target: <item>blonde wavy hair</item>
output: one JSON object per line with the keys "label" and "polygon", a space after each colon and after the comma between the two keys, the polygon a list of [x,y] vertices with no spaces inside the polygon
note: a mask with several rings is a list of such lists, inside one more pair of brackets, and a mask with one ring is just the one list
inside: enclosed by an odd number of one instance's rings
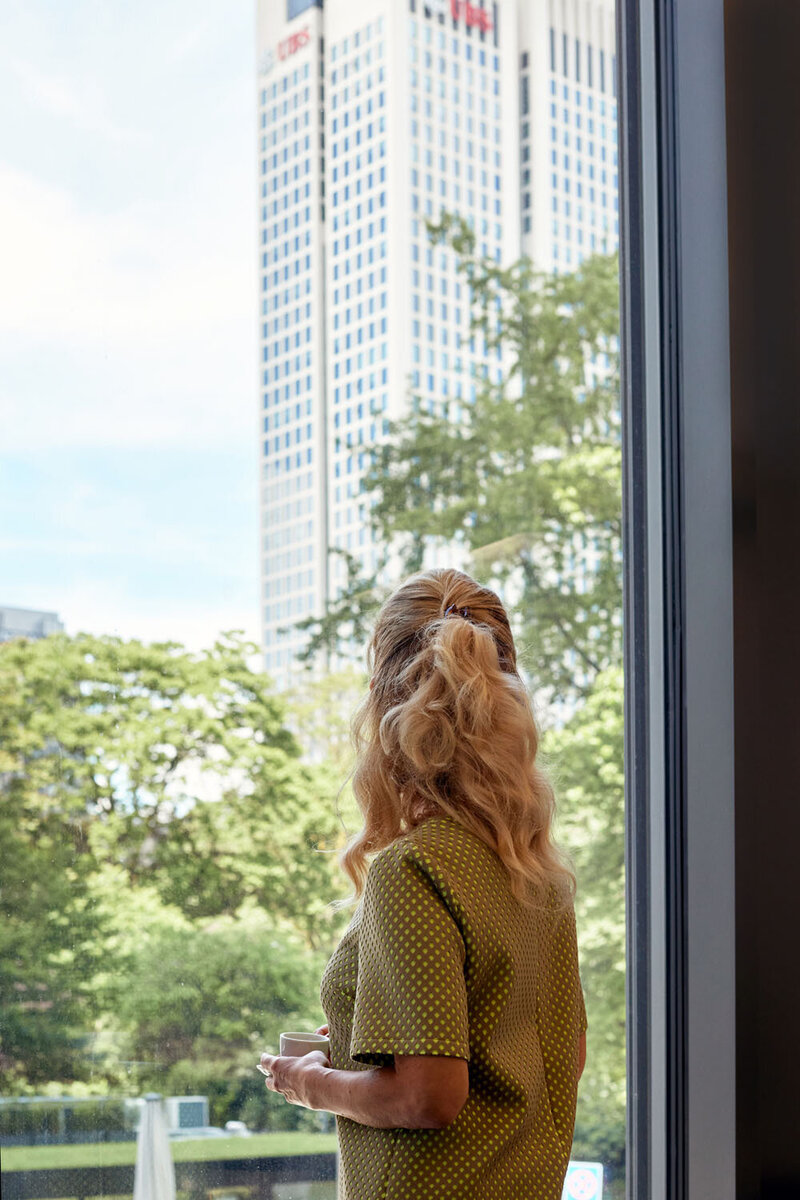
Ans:
{"label": "blonde wavy hair", "polygon": [[456,569],[432,569],[412,575],[383,603],[367,652],[372,687],[354,714],[351,728],[356,755],[351,784],[365,823],[339,854],[340,864],[355,886],[355,894],[335,904],[337,908],[356,902],[364,891],[369,858],[430,816],[446,814],[469,829],[495,850],[509,872],[512,894],[524,905],[540,908],[543,894],[556,895],[558,905],[569,903],[575,891],[575,875],[550,836],[555,809],[553,789],[536,760],[539,736],[527,690],[517,671],[516,651],[506,611],[497,594]]}

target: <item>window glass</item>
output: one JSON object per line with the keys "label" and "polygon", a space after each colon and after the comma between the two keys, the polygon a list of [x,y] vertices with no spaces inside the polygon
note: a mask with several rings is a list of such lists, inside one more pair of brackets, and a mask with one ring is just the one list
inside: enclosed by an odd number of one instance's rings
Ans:
{"label": "window glass", "polygon": [[309,8],[314,7],[322,8],[323,4],[322,0],[287,0],[287,19],[291,20],[300,15]]}
{"label": "window glass", "polygon": [[0,355],[17,416],[5,453],[10,496],[0,574],[0,819],[4,853],[0,1129],[4,1172],[81,1167],[88,1196],[104,1161],[119,1165],[119,1195],[132,1195],[135,1142],[149,1093],[159,1093],[179,1174],[179,1194],[223,1194],[225,1161],[243,1163],[242,1196],[267,1171],[276,1198],[336,1196],[337,1144],[334,1116],[289,1103],[266,1087],[254,1064],[288,1030],[314,1030],[326,1021],[319,986],[354,912],[338,856],[362,822],[351,781],[350,715],[368,690],[365,648],[381,602],[407,574],[452,565],[494,589],[506,607],[556,795],[558,840],[575,863],[577,941],[589,1032],[572,1149],[574,1195],[624,1195],[625,1077],[620,434],[618,388],[616,77],[612,7],[603,0],[604,24],[576,28],[534,13],[513,56],[497,35],[498,4],[412,3],[402,21],[305,0],[260,5],[256,47],[247,5],[192,23],[175,0],[97,21],[80,0],[68,28],[45,30],[28,9],[0,17],[0,44],[14,45],[17,65],[2,85],[18,117],[3,172],[14,301]]}

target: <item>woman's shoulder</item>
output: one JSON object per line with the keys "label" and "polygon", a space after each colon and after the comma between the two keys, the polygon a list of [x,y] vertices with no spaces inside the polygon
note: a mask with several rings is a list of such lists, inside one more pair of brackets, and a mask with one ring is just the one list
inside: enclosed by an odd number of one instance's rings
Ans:
{"label": "woman's shoulder", "polygon": [[399,852],[428,863],[435,863],[445,868],[449,866],[461,871],[470,864],[495,857],[493,850],[477,833],[456,819],[446,814],[438,814],[426,819],[398,840]]}
{"label": "woman's shoulder", "polygon": [[407,871],[422,871],[439,890],[446,890],[456,880],[479,878],[487,881],[503,870],[496,852],[479,835],[457,820],[445,814],[438,814],[427,818],[411,829],[405,832],[375,854],[370,863],[369,872],[374,887],[380,887],[405,875]]}
{"label": "woman's shoulder", "polygon": [[442,861],[462,855],[467,848],[477,848],[484,844],[478,836],[459,822],[445,814],[439,814],[427,818],[411,829],[404,832],[375,854],[371,861],[371,867],[379,868],[385,865],[397,865],[406,859],[416,860],[433,858]]}
{"label": "woman's shoulder", "polygon": [[[427,819],[393,843],[396,860],[409,857],[434,877],[444,880],[470,878],[480,880],[481,884],[494,889],[498,881],[508,882],[507,871],[498,853],[489,843],[471,828],[446,814],[440,814]],[[558,926],[565,920],[574,922],[573,896],[566,880],[552,880],[536,887],[537,909],[546,914],[552,925]]]}

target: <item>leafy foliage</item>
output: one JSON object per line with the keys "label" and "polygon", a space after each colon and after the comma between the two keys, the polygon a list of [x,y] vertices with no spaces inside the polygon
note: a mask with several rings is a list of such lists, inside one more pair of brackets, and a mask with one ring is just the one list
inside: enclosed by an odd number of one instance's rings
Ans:
{"label": "leafy foliage", "polygon": [[[392,423],[389,439],[373,448],[363,487],[371,496],[370,516],[378,541],[400,557],[403,573],[420,569],[430,546],[450,546],[478,578],[502,588],[512,597],[518,641],[526,648],[529,673],[547,699],[573,702],[588,691],[598,673],[621,661],[621,524],[617,338],[619,319],[616,256],[592,257],[574,273],[552,276],[535,271],[527,259],[507,269],[477,255],[475,234],[463,221],[446,216],[430,235],[454,250],[472,302],[472,342],[483,350],[487,368],[475,381],[476,397],[455,418],[455,402],[437,406],[424,397],[413,397],[410,415]],[[345,649],[356,641],[383,597],[379,573],[363,576],[350,555],[346,585],[321,620],[308,619],[302,627],[313,633],[308,655]]]}
{"label": "leafy foliage", "polygon": [[7,1090],[98,1087],[98,1080],[166,1091],[208,1093],[215,1122],[235,1116],[265,1128],[316,1127],[316,1118],[268,1094],[253,1069],[258,1049],[275,1044],[280,1027],[319,1023],[318,985],[322,966],[348,917],[326,907],[345,891],[334,854],[359,820],[351,794],[336,792],[351,763],[346,720],[366,682],[361,672],[337,670],[350,647],[362,648],[388,580],[388,558],[404,572],[420,567],[433,547],[451,546],[475,575],[501,589],[512,613],[522,662],[545,700],[561,701],[562,725],[549,729],[543,746],[556,771],[561,840],[573,852],[579,880],[577,910],[589,1024],[587,1069],[582,1082],[574,1154],[620,1166],[624,1153],[624,913],[619,442],[615,351],[618,313],[615,258],[590,258],[573,275],[544,276],[524,261],[506,270],[478,256],[473,232],[458,220],[444,219],[430,235],[455,253],[471,305],[473,345],[481,347],[487,370],[475,378],[475,397],[458,412],[417,396],[387,443],[373,448],[364,487],[370,494],[372,522],[388,556],[370,576],[345,551],[346,584],[321,619],[304,620],[308,662],[326,662],[323,678],[299,677],[291,695],[280,699],[251,665],[257,648],[230,634],[202,655],[173,644],[153,645],[82,635],[0,645],[0,840],[5,865],[0,888],[0,1079]]}
{"label": "leafy foliage", "polygon": [[[573,274],[545,276],[524,260],[507,269],[477,255],[473,230],[455,217],[430,227],[431,239],[454,250],[472,303],[472,345],[481,348],[487,368],[475,381],[475,398],[456,415],[453,404],[436,407],[424,397],[413,397],[409,416],[392,424],[390,440],[374,448],[364,484],[372,499],[371,517],[379,542],[400,558],[404,572],[422,568],[432,548],[450,547],[476,577],[501,590],[511,612],[522,666],[542,700],[555,702],[548,715],[560,718],[543,743],[557,769],[562,841],[574,854],[579,882],[577,913],[589,1023],[589,1058],[582,1084],[574,1153],[620,1166],[624,1156],[625,1064],[624,795],[623,785],[621,503],[617,343],[619,318],[616,256],[590,258]],[[375,612],[387,585],[361,576],[351,561],[346,586],[316,628],[316,649],[345,650],[356,626],[345,624],[352,605],[362,623]]]}
{"label": "leafy foliage", "polygon": [[152,1086],[177,1094],[194,1091],[209,1095],[213,1119],[228,1119],[247,1107],[249,1119],[263,1128],[284,1129],[304,1127],[304,1121],[277,1097],[269,1099],[255,1067],[262,1049],[278,1052],[281,1029],[315,1027],[323,1019],[317,993],[326,955],[309,952],[304,940],[288,930],[277,928],[272,918],[252,908],[235,918],[224,917],[182,930],[167,931],[144,942],[135,957],[119,1000],[119,1015],[131,1032],[131,1049],[138,1063],[137,1080],[140,1090]]}
{"label": "leafy foliage", "polygon": [[[82,1078],[90,1070],[99,1031],[107,1031],[120,984],[134,961],[134,948],[150,935],[186,937],[193,921],[235,914],[248,904],[279,915],[310,951],[333,947],[342,919],[327,910],[328,901],[343,893],[333,854],[342,837],[334,809],[331,771],[303,763],[282,702],[271,693],[267,679],[247,666],[256,648],[233,636],[222,638],[211,651],[195,655],[174,644],[148,646],[113,638],[55,636],[37,642],[17,641],[0,646],[0,830],[5,868],[0,886],[0,1005],[0,1072],[7,1086]],[[106,1054],[122,1053],[111,1035],[105,1037]]]}
{"label": "leafy foliage", "polygon": [[622,670],[615,667],[598,676],[589,696],[562,728],[549,731],[543,743],[545,755],[552,761],[559,800],[559,834],[572,855],[579,883],[576,906],[582,976],[588,1015],[587,1066],[580,1086],[574,1157],[596,1158],[610,1165],[622,1166],[625,1142],[625,999],[624,730]]}
{"label": "leafy foliage", "polygon": [[297,652],[297,660],[310,666],[323,659],[329,672],[339,655],[350,645],[363,646],[367,641],[376,610],[383,597],[383,590],[379,582],[380,573],[385,564],[384,558],[374,573],[364,573],[357,558],[342,548],[334,547],[328,551],[332,558],[339,558],[344,562],[346,571],[345,583],[338,596],[329,601],[322,616],[310,616],[296,623],[294,629],[307,635],[304,647]]}

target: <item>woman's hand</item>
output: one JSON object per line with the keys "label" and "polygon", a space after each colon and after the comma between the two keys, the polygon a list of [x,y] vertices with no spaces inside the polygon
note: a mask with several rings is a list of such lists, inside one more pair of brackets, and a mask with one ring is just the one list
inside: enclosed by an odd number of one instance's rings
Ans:
{"label": "woman's hand", "polygon": [[316,1033],[323,1036],[329,1036],[329,1028],[328,1024],[324,1024],[314,1031]]}
{"label": "woman's hand", "polygon": [[321,1050],[298,1056],[274,1056],[264,1052],[261,1056],[261,1066],[272,1074],[264,1080],[267,1089],[282,1094],[289,1103],[312,1109],[316,1106],[311,1102],[311,1089],[322,1068],[330,1068],[330,1061]]}

